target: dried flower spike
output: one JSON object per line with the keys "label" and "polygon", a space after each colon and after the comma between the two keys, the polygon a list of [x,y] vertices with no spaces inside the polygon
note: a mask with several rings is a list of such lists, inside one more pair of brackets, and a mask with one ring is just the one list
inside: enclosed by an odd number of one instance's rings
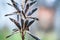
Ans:
{"label": "dried flower spike", "polygon": [[[29,31],[29,28],[35,22],[35,20],[38,20],[38,18],[35,17],[28,17],[31,16],[37,10],[37,8],[33,9],[30,11],[28,12],[29,7],[36,3],[36,1],[34,1],[30,3],[27,3],[29,0],[25,0],[24,5],[26,6],[26,8],[24,7],[24,9],[23,9],[23,6],[21,6],[21,8],[22,10],[19,9],[19,6],[18,6],[19,4],[15,2],[14,0],[11,0],[12,4],[9,3],[7,3],[8,5],[13,6],[17,10],[17,12],[14,12],[12,14],[8,14],[4,16],[9,16],[9,15],[17,15],[17,21],[15,19],[9,18],[17,26],[18,29],[13,29],[14,33],[13,33],[5,38],[8,38],[11,37],[12,35],[15,34],[15,32],[19,31],[21,33],[22,40],[24,40],[25,39],[25,33],[26,31]],[[38,38],[30,34],[29,35],[32,36],[34,39],[38,40]],[[30,19],[34,19],[31,22]],[[28,12],[28,15],[25,14]],[[22,3],[21,5],[23,5]],[[20,25],[20,23],[22,24]],[[20,21],[20,20],[22,20]],[[25,10],[24,9],[25,9]]]}

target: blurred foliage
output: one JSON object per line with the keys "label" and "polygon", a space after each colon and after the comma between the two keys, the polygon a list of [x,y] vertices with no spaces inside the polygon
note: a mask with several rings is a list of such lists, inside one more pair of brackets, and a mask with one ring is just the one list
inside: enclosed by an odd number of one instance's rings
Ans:
{"label": "blurred foliage", "polygon": [[4,27],[1,31],[0,29],[0,40],[20,40],[22,38],[18,35],[20,35],[20,33],[17,33],[12,36],[11,37],[6,39],[7,33],[9,35],[11,32],[8,27]]}

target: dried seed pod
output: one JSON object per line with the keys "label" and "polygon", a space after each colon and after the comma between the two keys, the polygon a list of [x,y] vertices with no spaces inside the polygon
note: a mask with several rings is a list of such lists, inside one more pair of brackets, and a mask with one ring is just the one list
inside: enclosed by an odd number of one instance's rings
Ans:
{"label": "dried seed pod", "polygon": [[17,11],[21,12],[18,6],[18,2],[17,4],[14,0],[11,0],[12,3],[14,7]]}
{"label": "dried seed pod", "polygon": [[30,36],[37,40],[39,40],[41,39],[33,35],[28,31],[26,31]]}
{"label": "dried seed pod", "polygon": [[8,38],[12,36],[13,34],[10,35],[5,38]]}
{"label": "dried seed pod", "polygon": [[34,20],[33,20],[29,22],[27,26],[28,28],[36,21]]}
{"label": "dried seed pod", "polygon": [[28,0],[25,0],[25,4],[26,4]]}
{"label": "dried seed pod", "polygon": [[19,21],[19,15],[17,15],[17,21]]}
{"label": "dried seed pod", "polygon": [[23,29],[27,29],[27,26],[29,22],[29,20],[26,20],[25,23],[25,28]]}
{"label": "dried seed pod", "polygon": [[15,20],[11,18],[9,18],[19,29],[20,31],[21,29],[21,27],[19,23]]}
{"label": "dried seed pod", "polygon": [[29,33],[28,33],[30,36],[37,40],[41,40],[39,38]]}
{"label": "dried seed pod", "polygon": [[29,21],[27,19],[25,22],[25,27],[26,27]]}
{"label": "dried seed pod", "polygon": [[23,29],[24,21],[21,17],[21,25]]}
{"label": "dried seed pod", "polygon": [[25,13],[27,13],[27,12],[29,8],[29,4],[26,5]]}
{"label": "dried seed pod", "polygon": [[31,0],[29,1],[33,1],[35,0]]}
{"label": "dried seed pod", "polygon": [[33,1],[35,2],[31,2],[30,5],[31,6],[37,2],[38,1]]}
{"label": "dried seed pod", "polygon": [[38,18],[34,17],[26,17],[29,19],[40,20]]}
{"label": "dried seed pod", "polygon": [[31,3],[29,5],[29,2],[26,6],[25,12],[26,14],[28,10],[30,6],[31,6],[35,3],[37,2],[35,1]]}
{"label": "dried seed pod", "polygon": [[30,16],[38,9],[36,8],[34,9],[30,12],[29,12],[27,16]]}
{"label": "dried seed pod", "polygon": [[13,31],[15,32],[11,32],[13,33],[5,37],[8,38],[12,36],[17,33],[18,29],[14,29]]}
{"label": "dried seed pod", "polygon": [[14,12],[11,14],[6,14],[5,16],[15,15],[19,12]]}
{"label": "dried seed pod", "polygon": [[17,29],[13,29],[14,32],[17,32],[19,30]]}
{"label": "dried seed pod", "polygon": [[7,4],[11,6],[12,6],[12,4],[8,3]]}

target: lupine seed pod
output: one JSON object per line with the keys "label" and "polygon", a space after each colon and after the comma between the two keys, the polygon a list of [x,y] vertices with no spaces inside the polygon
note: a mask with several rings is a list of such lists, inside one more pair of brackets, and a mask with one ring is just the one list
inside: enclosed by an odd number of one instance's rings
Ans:
{"label": "lupine seed pod", "polygon": [[8,5],[13,6],[12,4],[8,3],[7,2]]}
{"label": "lupine seed pod", "polygon": [[29,22],[27,26],[28,28],[36,21],[34,20],[33,20]]}
{"label": "lupine seed pod", "polygon": [[10,14],[6,14],[5,16],[15,15],[19,12],[14,12]]}
{"label": "lupine seed pod", "polygon": [[36,8],[34,9],[30,12],[29,12],[27,16],[30,16],[38,9]]}
{"label": "lupine seed pod", "polygon": [[12,22],[16,24],[16,25],[19,29],[20,31],[21,29],[21,27],[19,23],[15,20],[11,18],[9,18]]}

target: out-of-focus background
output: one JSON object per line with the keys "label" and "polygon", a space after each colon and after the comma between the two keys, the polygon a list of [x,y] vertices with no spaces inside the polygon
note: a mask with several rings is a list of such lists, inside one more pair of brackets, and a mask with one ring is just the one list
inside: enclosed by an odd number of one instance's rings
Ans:
{"label": "out-of-focus background", "polygon": [[[12,29],[17,28],[16,25],[9,20],[9,17],[13,18],[17,18],[16,17],[15,15],[6,17],[3,15],[8,14],[9,14],[17,10],[14,9],[14,8],[6,4],[7,3],[11,3],[11,1],[9,0],[0,0],[0,40],[20,40],[22,38],[18,35],[21,35],[18,33],[7,39],[5,37],[13,32]],[[55,28],[55,32],[54,32],[56,36],[56,39],[54,40],[59,40],[60,36],[60,4],[59,6],[60,3],[57,5],[55,6],[58,6],[56,10],[55,21],[54,19],[55,23],[54,24]],[[39,27],[39,22],[36,21],[30,28],[31,33],[35,35],[39,35],[37,36],[41,38],[41,35],[38,34],[40,34],[40,30],[38,29]],[[53,39],[51,38],[52,36],[49,37],[47,36],[48,37],[44,36],[43,40],[47,40],[46,39],[49,40],[51,39],[49,38]],[[21,5],[22,1],[23,0],[16,0],[14,1],[19,2],[17,3]],[[38,12],[35,12],[32,16],[38,17],[37,16]],[[38,7],[38,5],[34,5],[34,7]],[[50,3],[51,3],[50,0],[47,1]],[[57,1],[59,2],[60,2],[60,1]],[[53,37],[55,37],[54,35]],[[37,33],[36,34],[36,32],[37,32]],[[48,35],[49,35],[49,34],[48,33]],[[51,35],[52,35],[52,34],[51,33]],[[43,35],[42,34],[42,36],[43,36]],[[49,39],[47,39],[47,38],[48,38]]]}
{"label": "out-of-focus background", "polygon": [[[9,17],[5,17],[4,15],[12,13],[12,12],[17,11],[14,8],[8,5],[7,5],[7,3],[11,3],[12,4],[10,0],[0,0],[0,40],[21,40],[21,37],[19,36],[20,35],[20,33],[18,33],[10,38],[6,39],[6,36],[8,36],[9,35],[12,34],[13,31],[11,30],[13,29],[16,28],[16,25],[9,20]],[[17,0],[14,0],[20,4],[21,4],[21,0],[19,0],[17,1]],[[15,14],[14,16],[12,16],[13,18],[16,18]],[[10,17],[11,17],[11,16]]]}

